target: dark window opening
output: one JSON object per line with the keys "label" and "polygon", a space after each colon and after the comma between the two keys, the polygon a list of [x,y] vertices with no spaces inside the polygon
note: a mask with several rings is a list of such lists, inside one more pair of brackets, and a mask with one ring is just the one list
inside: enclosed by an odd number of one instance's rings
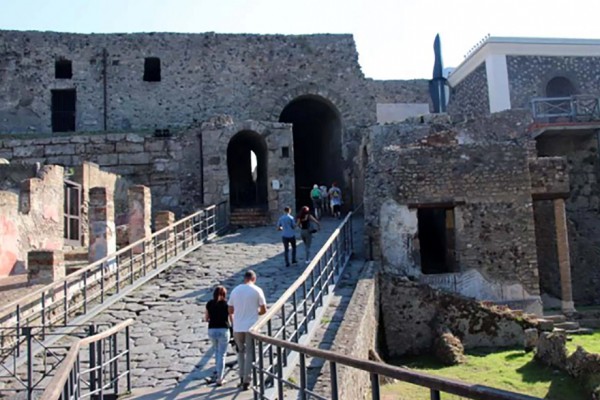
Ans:
{"label": "dark window opening", "polygon": [[76,97],[76,91],[73,89],[69,89],[65,90],[52,90],[51,104],[52,132],[70,132],[75,131]]}
{"label": "dark window opening", "polygon": [[57,60],[55,63],[55,78],[58,79],[71,79],[72,77],[72,63],[70,60],[62,59],[61,60]]}
{"label": "dark window opening", "polygon": [[575,94],[575,89],[571,81],[567,78],[558,76],[553,78],[547,83],[546,90],[546,97],[568,97]]}
{"label": "dark window opening", "polygon": [[285,146],[286,147],[282,147],[282,153],[281,157],[284,158],[289,158],[289,147]]}
{"label": "dark window opening", "polygon": [[418,224],[418,232],[420,248],[421,265],[421,269],[424,274],[436,274],[456,272],[455,237],[455,232],[454,209],[450,208],[421,208],[417,210]]}
{"label": "dark window opening", "polygon": [[112,63],[113,66],[118,66],[120,62],[120,60],[113,60]]}
{"label": "dark window opening", "polygon": [[144,73],[143,80],[150,82],[156,82],[161,81],[161,72],[160,59],[156,57],[146,57],[144,64]]}

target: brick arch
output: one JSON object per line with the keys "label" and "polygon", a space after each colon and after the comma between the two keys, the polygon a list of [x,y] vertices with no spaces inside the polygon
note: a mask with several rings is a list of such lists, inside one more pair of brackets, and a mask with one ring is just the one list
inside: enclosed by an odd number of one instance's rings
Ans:
{"label": "brick arch", "polygon": [[306,84],[295,87],[277,99],[271,108],[268,119],[274,121],[278,121],[283,110],[293,101],[302,97],[313,97],[318,98],[326,103],[336,111],[344,127],[344,121],[349,117],[350,108],[346,101],[336,92],[327,88],[320,87],[315,84]]}
{"label": "brick arch", "polygon": [[572,86],[573,90],[573,94],[579,94],[579,83],[577,78],[574,74],[569,71],[558,70],[554,70],[542,76],[539,82],[538,93],[540,93],[543,97],[547,97],[547,88],[549,83],[553,80],[559,78],[563,78],[569,81]]}
{"label": "brick arch", "polygon": [[296,205],[310,205],[310,189],[316,184],[330,186],[333,182],[337,182],[343,190],[348,189],[346,175],[344,169],[344,122],[345,117],[341,108],[346,106],[340,96],[333,92],[321,89],[314,85],[305,85],[289,92],[280,99],[281,108],[277,108],[273,118],[280,122],[293,124],[294,168]]}

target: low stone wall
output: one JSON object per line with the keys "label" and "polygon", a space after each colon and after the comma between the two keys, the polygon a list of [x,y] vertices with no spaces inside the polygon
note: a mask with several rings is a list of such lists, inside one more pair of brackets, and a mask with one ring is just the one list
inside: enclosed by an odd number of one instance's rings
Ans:
{"label": "low stone wall", "polygon": [[[353,295],[336,336],[331,350],[349,356],[369,360],[369,351],[375,349],[378,330],[379,310],[376,275],[377,264],[369,261],[363,268]],[[370,375],[366,372],[351,368],[338,365],[339,399],[363,399],[370,390]],[[323,396],[329,396],[330,393],[323,391]]]}
{"label": "low stone wall", "polygon": [[433,289],[429,286],[416,283],[404,278],[382,273],[378,279],[382,323],[385,331],[385,344],[389,357],[397,357],[409,354],[420,354],[429,352],[436,337],[436,331],[442,327],[447,328],[462,341],[465,349],[480,347],[504,347],[522,345],[524,341],[524,329],[534,326],[534,322],[525,317],[514,313],[503,307],[485,305],[477,301],[454,294]]}

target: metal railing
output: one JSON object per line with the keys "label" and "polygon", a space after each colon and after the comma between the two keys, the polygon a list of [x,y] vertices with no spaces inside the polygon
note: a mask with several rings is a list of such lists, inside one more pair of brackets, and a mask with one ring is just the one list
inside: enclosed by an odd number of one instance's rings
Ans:
{"label": "metal railing", "polygon": [[[87,397],[102,399],[106,396],[117,398],[120,393],[120,383],[125,379],[125,390],[131,393],[131,363],[130,330],[133,320],[129,319],[104,331],[80,340],[72,345],[55,376],[49,383],[41,396],[41,400],[74,400]],[[81,352],[88,345],[88,358],[84,363]],[[124,333],[124,337],[119,344],[119,333]]]}
{"label": "metal railing", "polygon": [[[253,385],[254,399],[284,399],[284,390],[296,390],[299,399],[340,399],[340,382],[338,382],[338,366],[349,367],[364,371],[370,375],[372,399],[380,400],[380,375],[422,386],[429,389],[431,400],[440,399],[442,392],[458,395],[469,399],[492,400],[532,400],[537,398],[484,386],[465,383],[386,364],[361,359],[307,346],[307,334],[319,313],[318,307],[323,304],[324,297],[333,290],[339,278],[339,274],[349,262],[353,251],[352,230],[352,212],[342,222],[303,273],[257,323],[249,330],[257,358],[253,364]],[[329,364],[330,375],[329,386],[329,393],[317,393],[308,386],[307,357],[323,360]],[[292,372],[298,379],[291,379]]]}
{"label": "metal railing", "polygon": [[21,363],[25,361],[21,355],[21,328],[25,326],[37,325],[41,326],[39,333],[40,340],[44,340],[48,329],[66,327],[69,323],[77,324],[79,317],[93,311],[93,307],[100,307],[107,304],[135,282],[150,278],[166,263],[183,256],[194,250],[227,227],[228,210],[226,201],[208,207],[192,214],[157,232],[97,261],[82,269],[0,308],[0,328],[14,328],[14,335],[4,335],[0,331],[0,364],[17,355]]}
{"label": "metal railing", "polygon": [[600,120],[600,97],[589,95],[573,95],[575,96],[564,97],[542,98],[535,98],[531,100],[531,104],[533,117],[536,122],[587,122]]}

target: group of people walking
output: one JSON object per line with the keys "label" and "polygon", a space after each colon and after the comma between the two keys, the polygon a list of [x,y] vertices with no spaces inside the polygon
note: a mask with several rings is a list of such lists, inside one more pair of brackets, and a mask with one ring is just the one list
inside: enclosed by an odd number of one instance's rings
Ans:
{"label": "group of people walking", "polygon": [[339,218],[341,217],[342,195],[341,189],[338,187],[335,181],[329,191],[325,185],[320,185],[314,184],[310,194],[314,212],[316,218],[320,218],[326,214]]}
{"label": "group of people walking", "polygon": [[225,370],[225,359],[228,344],[232,334],[237,349],[238,367],[241,380],[238,386],[243,390],[248,390],[250,386],[250,381],[254,351],[249,333],[250,328],[258,321],[259,316],[266,313],[266,302],[263,290],[255,284],[257,279],[256,272],[249,270],[244,273],[244,282],[233,289],[228,300],[226,287],[218,286],[214,289],[213,298],[206,304],[205,319],[208,324],[208,334],[215,352],[215,373],[213,377],[216,385],[221,387],[225,382],[224,378]]}
{"label": "group of people walking", "polygon": [[[208,334],[215,352],[215,373],[212,378],[217,386],[222,386],[225,382],[224,378],[225,370],[225,358],[227,351],[227,347],[232,335],[237,349],[238,366],[240,377],[239,387],[243,390],[248,390],[250,386],[250,379],[254,354],[249,333],[250,328],[258,321],[259,316],[266,313],[266,301],[262,289],[256,285],[257,277],[255,271],[249,270],[244,273],[244,282],[233,289],[227,300],[227,289],[220,285],[213,290],[213,298],[206,304],[205,319],[208,324]],[[300,235],[305,247],[305,264],[310,263],[312,235],[320,229],[319,218],[325,214],[328,199],[331,215],[339,218],[341,214],[342,196],[341,191],[334,182],[329,190],[324,186],[314,185],[311,195],[315,215],[311,214],[309,206],[302,207],[296,218],[291,215],[291,207],[284,207],[284,213],[277,222],[277,230],[281,232],[286,267],[297,263],[296,246],[296,228],[300,227]]]}

